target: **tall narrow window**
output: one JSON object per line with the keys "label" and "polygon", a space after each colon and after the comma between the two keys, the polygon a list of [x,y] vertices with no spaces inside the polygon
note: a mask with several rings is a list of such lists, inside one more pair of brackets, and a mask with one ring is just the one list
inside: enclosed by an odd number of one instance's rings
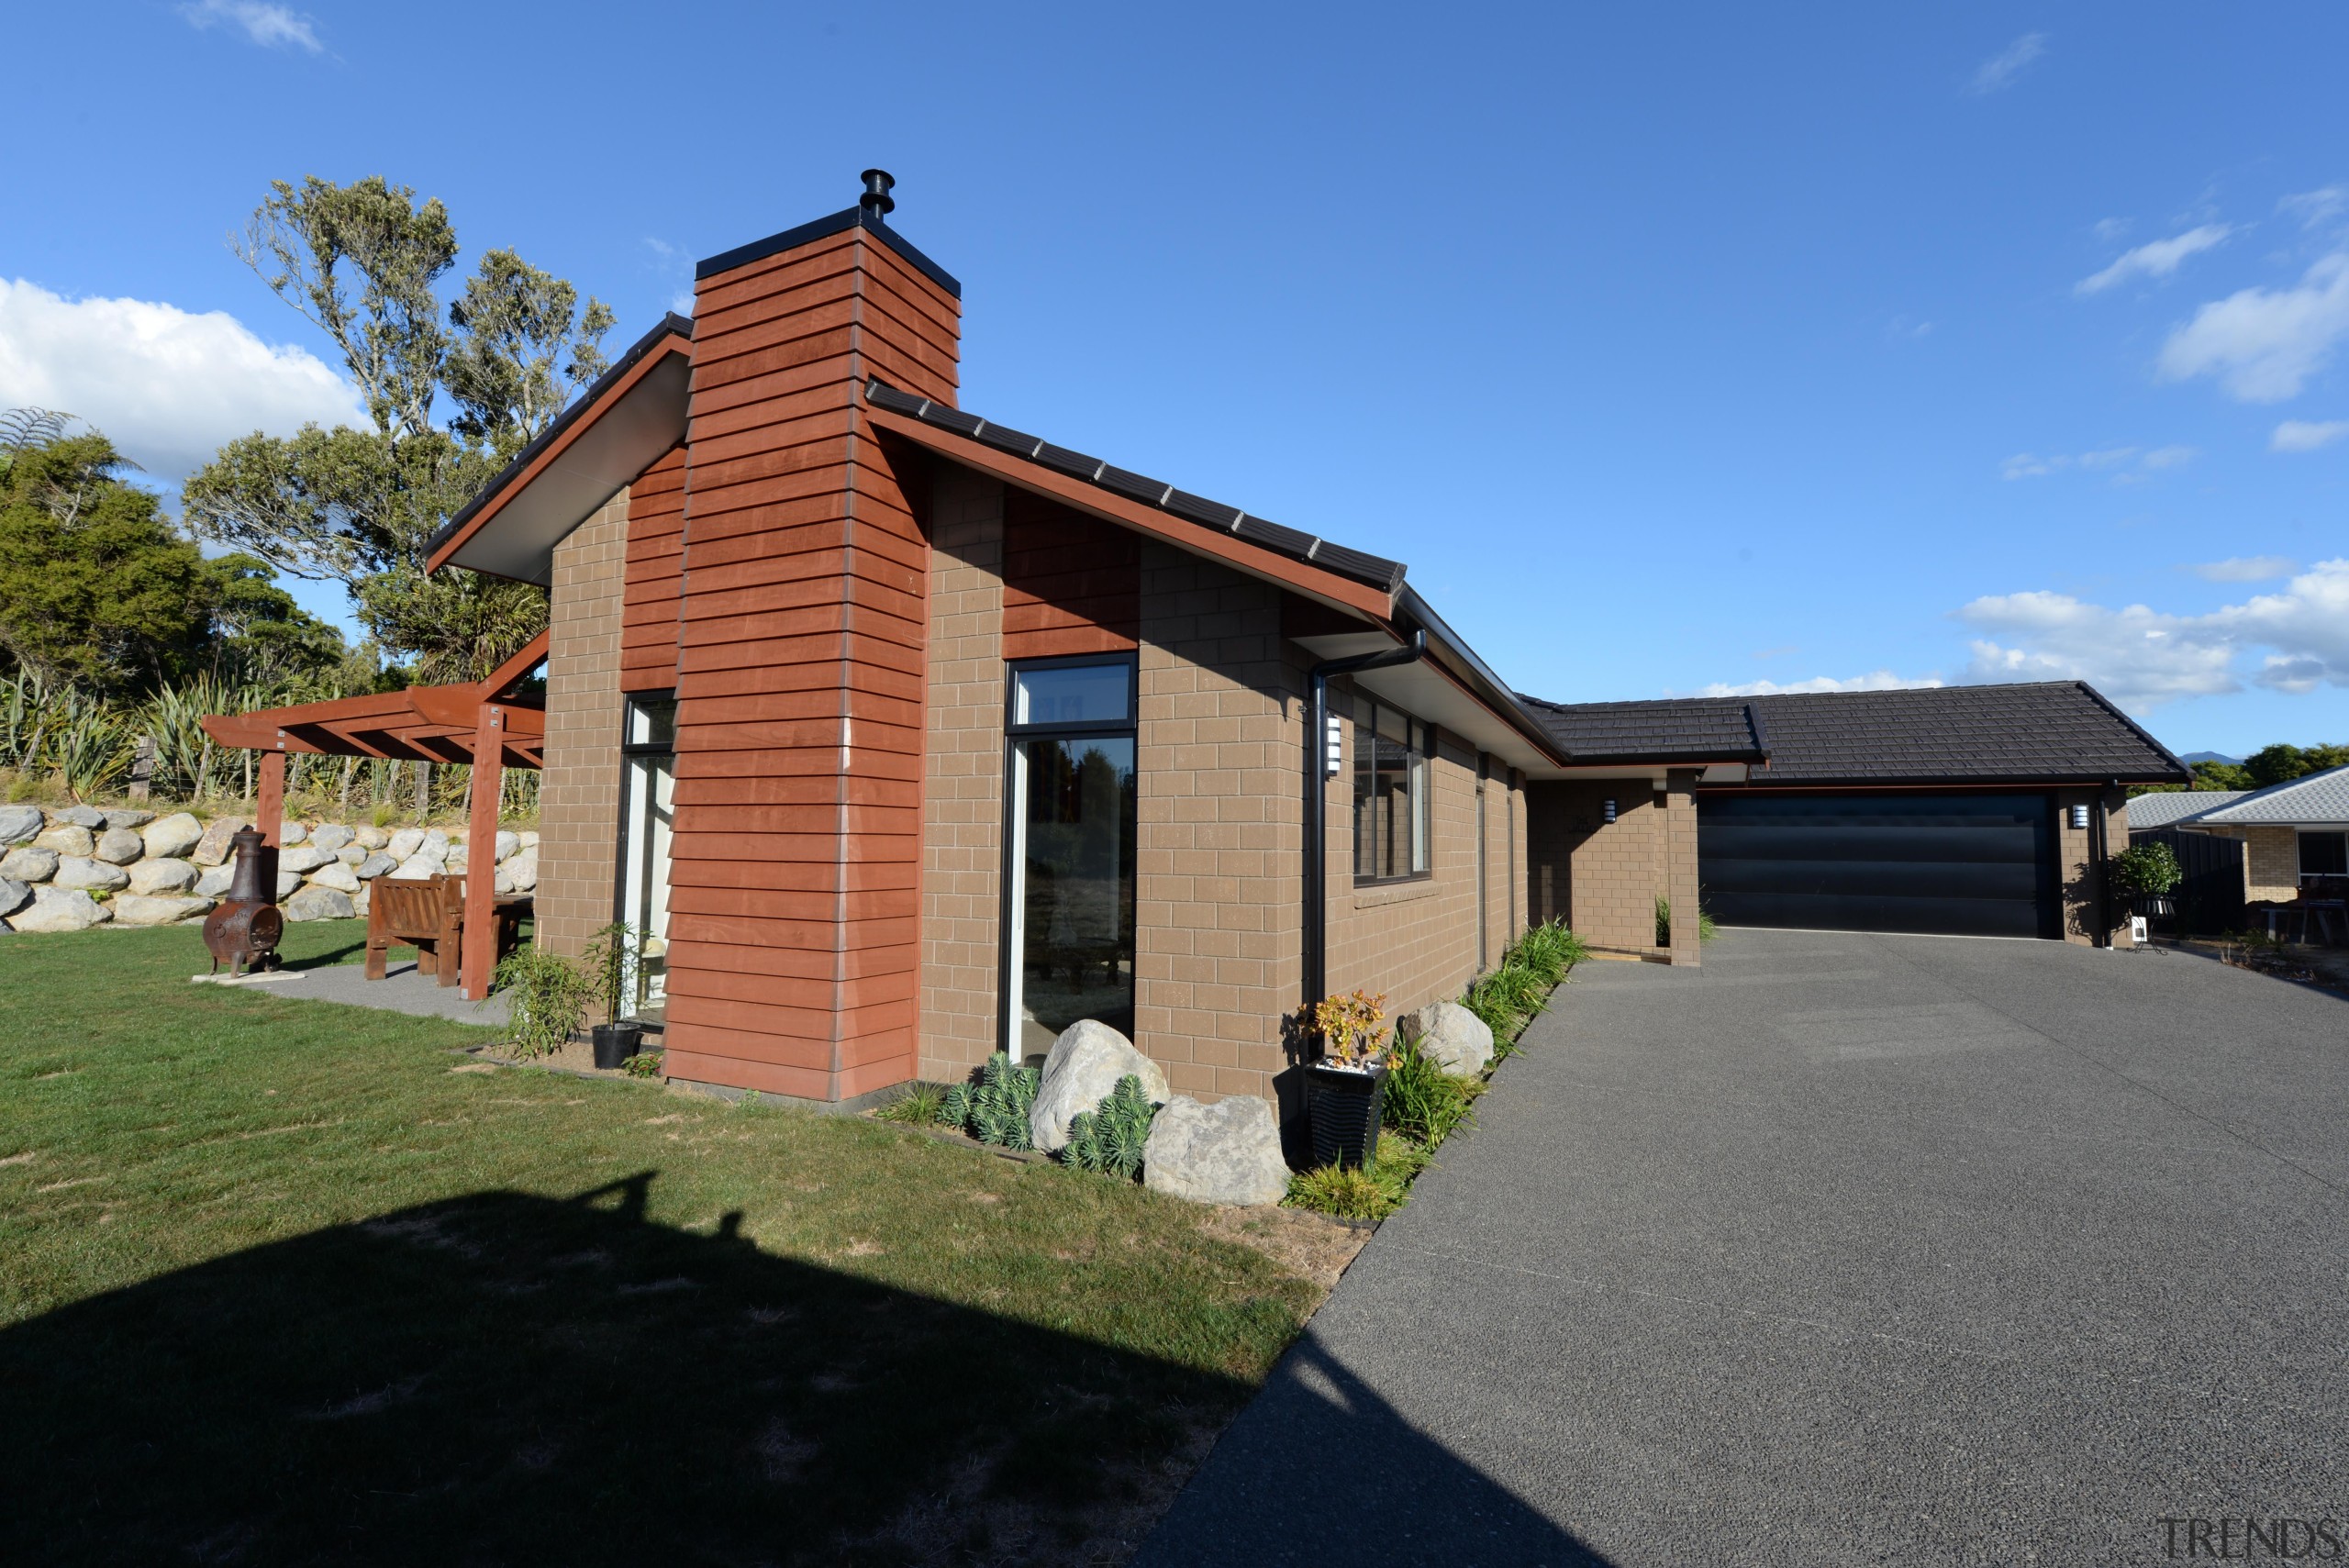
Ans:
{"label": "tall narrow window", "polygon": [[629,1016],[649,1023],[664,1019],[671,840],[674,808],[676,703],[673,695],[662,694],[629,697],[624,717],[623,745],[624,766],[617,918],[636,935],[638,958],[624,981]]}
{"label": "tall narrow window", "polygon": [[1480,755],[1475,793],[1477,968],[1481,974],[1489,967],[1489,943],[1490,912],[1487,871],[1489,853],[1486,806],[1486,776],[1488,765]]}
{"label": "tall narrow window", "polygon": [[1063,1029],[1085,1018],[1133,1036],[1137,801],[1134,661],[1129,658],[1022,662],[1009,671],[1003,986],[1005,1049],[1019,1061],[1041,1057]]}
{"label": "tall narrow window", "polygon": [[1355,699],[1355,879],[1358,884],[1398,880],[1427,874],[1430,868],[1429,726],[1357,692]]}

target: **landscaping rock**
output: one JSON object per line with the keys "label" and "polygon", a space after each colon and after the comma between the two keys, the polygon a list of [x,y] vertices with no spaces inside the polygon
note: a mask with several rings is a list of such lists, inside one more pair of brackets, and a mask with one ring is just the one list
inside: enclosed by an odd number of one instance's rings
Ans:
{"label": "landscaping rock", "polygon": [[423,833],[419,852],[431,853],[446,859],[451,848],[452,841],[449,834],[440,828],[426,828]]}
{"label": "landscaping rock", "polygon": [[308,885],[331,888],[348,895],[359,893],[362,884],[353,870],[337,861],[331,862],[309,874]]}
{"label": "landscaping rock", "polygon": [[199,870],[188,860],[171,858],[157,858],[139,862],[128,868],[129,888],[132,894],[142,895],[184,893],[195,887],[199,880]]}
{"label": "landscaping rock", "polygon": [[57,932],[83,930],[111,918],[109,911],[81,890],[45,886],[34,890],[32,902],[6,917],[13,929],[21,932]]}
{"label": "landscaping rock", "polygon": [[124,865],[140,858],[144,851],[143,840],[139,833],[129,828],[110,827],[96,836],[93,851],[95,857],[116,865]]}
{"label": "landscaping rock", "polygon": [[298,873],[281,870],[277,874],[275,891],[273,902],[282,903],[301,884],[302,879]]}
{"label": "landscaping rock", "polygon": [[145,810],[131,808],[109,808],[102,812],[106,827],[110,829],[118,828],[139,829],[154,819],[154,814]]}
{"label": "landscaping rock", "polygon": [[333,851],[312,843],[281,849],[278,863],[282,870],[306,873],[333,862],[335,859]]}
{"label": "landscaping rock", "polygon": [[500,881],[512,892],[529,892],[534,890],[539,874],[539,862],[535,846],[527,849],[500,868]]}
{"label": "landscaping rock", "polygon": [[370,893],[368,884],[362,884],[359,892],[351,896],[355,915],[362,917],[369,913]]}
{"label": "landscaping rock", "polygon": [[50,814],[52,822],[76,826],[94,830],[102,829],[106,825],[105,814],[95,808],[81,806],[56,809]]}
{"label": "landscaping rock", "polygon": [[347,866],[355,867],[362,863],[368,858],[368,851],[354,843],[344,846],[335,853],[338,862]]}
{"label": "landscaping rock", "polygon": [[61,823],[51,827],[39,836],[35,842],[62,856],[88,857],[92,854],[96,841],[88,828],[79,824]]}
{"label": "landscaping rock", "polygon": [[1437,1001],[1404,1016],[1397,1023],[1400,1030],[1417,1035],[1422,1053],[1439,1062],[1447,1073],[1463,1076],[1481,1072],[1492,1060],[1494,1041],[1490,1028],[1464,1006],[1453,1001]]}
{"label": "landscaping rock", "polygon": [[115,864],[83,856],[62,856],[60,860],[53,880],[56,886],[68,889],[95,889],[110,891],[127,886],[129,880],[128,873]]}
{"label": "landscaping rock", "polygon": [[192,814],[182,812],[161,817],[147,825],[141,836],[147,856],[163,858],[185,858],[202,842],[204,827]]}
{"label": "landscaping rock", "polygon": [[230,865],[221,865],[203,869],[192,891],[200,895],[218,898],[226,895],[233,879],[234,867]]}
{"label": "landscaping rock", "polygon": [[355,874],[363,881],[372,880],[392,872],[398,863],[387,853],[377,852],[368,854],[354,866]]}
{"label": "landscaping rock", "polygon": [[357,912],[349,895],[330,887],[308,884],[284,901],[282,907],[286,919],[295,921],[309,921],[353,917]]}
{"label": "landscaping rock", "polygon": [[535,830],[521,830],[517,836],[522,847],[527,849],[537,847],[540,840],[540,834]]}
{"label": "landscaping rock", "polygon": [[287,819],[281,824],[281,848],[288,848],[304,843],[307,836],[307,830],[301,823]]}
{"label": "landscaping rock", "polygon": [[0,875],[30,884],[46,883],[53,877],[60,862],[60,857],[56,851],[43,847],[26,845],[10,851],[0,862]]}
{"label": "landscaping rock", "polygon": [[522,846],[518,834],[511,831],[501,830],[495,835],[494,847],[495,858],[500,863],[516,855]]}
{"label": "landscaping rock", "polygon": [[247,820],[234,817],[223,817],[215,820],[205,828],[198,843],[189,857],[200,865],[216,866],[228,862],[231,853],[233,834],[250,825]]}
{"label": "landscaping rock", "polygon": [[16,844],[30,840],[41,831],[44,822],[43,813],[35,805],[0,806],[0,844]]}
{"label": "landscaping rock", "polygon": [[355,831],[348,826],[338,824],[326,824],[317,828],[309,836],[310,846],[331,854],[352,843],[356,837]]}
{"label": "landscaping rock", "polygon": [[442,860],[419,854],[399,863],[389,874],[395,880],[426,880],[444,873],[448,868]]}
{"label": "landscaping rock", "polygon": [[1144,1150],[1144,1182],[1151,1189],[1197,1202],[1245,1206],[1275,1206],[1286,1195],[1291,1174],[1282,1153],[1279,1131],[1268,1102],[1255,1095],[1236,1095],[1208,1106],[1185,1095],[1169,1099],[1156,1113]]}
{"label": "landscaping rock", "polygon": [[402,829],[391,834],[386,841],[386,851],[395,862],[404,862],[415,856],[426,840],[423,830],[410,828]]}
{"label": "landscaping rock", "polygon": [[152,895],[123,894],[110,900],[107,906],[115,919],[125,925],[153,926],[172,924],[207,913],[214,907],[214,900],[207,897],[182,895]]}
{"label": "landscaping rock", "polygon": [[5,916],[29,901],[34,894],[32,888],[23,882],[0,876],[0,916]]}
{"label": "landscaping rock", "polygon": [[1154,1104],[1165,1102],[1169,1092],[1165,1074],[1119,1032],[1097,1020],[1081,1019],[1062,1033],[1049,1051],[1030,1119],[1031,1141],[1038,1150],[1052,1153],[1067,1145],[1069,1122],[1079,1113],[1093,1110],[1110,1095],[1120,1078],[1130,1073],[1141,1078],[1147,1097]]}
{"label": "landscaping rock", "polygon": [[384,849],[390,840],[390,835],[379,828],[369,825],[357,828],[354,833],[354,841],[362,848],[371,851]]}

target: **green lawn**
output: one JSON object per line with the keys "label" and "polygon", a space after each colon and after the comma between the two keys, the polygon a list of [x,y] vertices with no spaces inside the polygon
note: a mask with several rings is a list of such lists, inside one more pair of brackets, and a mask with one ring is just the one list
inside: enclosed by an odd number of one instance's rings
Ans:
{"label": "green lawn", "polygon": [[[1295,1334],[1320,1292],[1261,1254],[1203,1230],[1200,1210],[1106,1178],[1004,1161],[878,1124],[472,1062],[450,1051],[490,1037],[468,1026],[186,983],[206,965],[195,930],[0,937],[0,1562],[674,1562],[1116,1561]],[[349,955],[358,925],[288,927],[293,962]]]}

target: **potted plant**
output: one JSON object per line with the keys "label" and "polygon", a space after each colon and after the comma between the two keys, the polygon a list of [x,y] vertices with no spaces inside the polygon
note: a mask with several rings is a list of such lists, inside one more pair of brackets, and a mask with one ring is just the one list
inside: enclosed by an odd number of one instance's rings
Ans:
{"label": "potted plant", "polygon": [[1323,1040],[1323,1057],[1306,1067],[1315,1165],[1365,1166],[1375,1155],[1389,1057],[1384,1029],[1386,995],[1372,996],[1358,988],[1349,995],[1331,995],[1315,1006],[1314,1023]]}
{"label": "potted plant", "polygon": [[2176,913],[2176,902],[2170,895],[2183,879],[2183,872],[2172,846],[2156,841],[2134,844],[2110,858],[2108,873],[2116,890],[2129,900],[2133,913],[2149,918],[2171,917]]}
{"label": "potted plant", "polygon": [[618,1070],[642,1047],[641,1025],[623,1020],[641,941],[626,923],[615,921],[596,932],[590,940],[583,958],[605,1020],[592,1029],[595,1067],[604,1070]]}
{"label": "potted plant", "polygon": [[518,947],[496,966],[495,988],[507,998],[512,1032],[511,1044],[517,1055],[528,1060],[557,1051],[573,1038],[585,1019],[591,994],[588,977],[575,962],[532,943]]}

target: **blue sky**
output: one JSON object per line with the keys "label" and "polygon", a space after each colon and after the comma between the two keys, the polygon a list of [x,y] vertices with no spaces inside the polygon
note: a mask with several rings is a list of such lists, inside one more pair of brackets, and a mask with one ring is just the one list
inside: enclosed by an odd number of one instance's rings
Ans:
{"label": "blue sky", "polygon": [[614,305],[625,343],[689,287],[691,261],[849,204],[867,163],[896,172],[899,228],[963,280],[965,406],[1261,514],[1409,562],[1413,582],[1521,690],[1573,701],[1809,683],[2089,677],[2181,751],[2349,738],[2349,144],[2339,106],[2349,11],[2327,5],[1775,7],[785,6],[90,4],[17,17],[18,128],[0,269],[0,405],[43,401],[94,418],[166,480],[225,436],[345,408],[320,340],[233,259],[224,241],[278,177],[386,175],[447,201],[469,251],[508,244]]}

